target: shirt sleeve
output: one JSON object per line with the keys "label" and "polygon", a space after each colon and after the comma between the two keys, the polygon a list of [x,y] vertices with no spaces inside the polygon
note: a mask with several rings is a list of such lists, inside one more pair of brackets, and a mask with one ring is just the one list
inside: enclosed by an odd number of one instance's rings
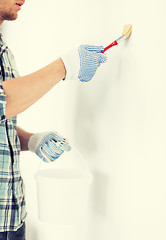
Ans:
{"label": "shirt sleeve", "polygon": [[1,82],[0,85],[0,123],[4,122],[6,119],[5,113],[6,101],[6,96],[3,89]]}

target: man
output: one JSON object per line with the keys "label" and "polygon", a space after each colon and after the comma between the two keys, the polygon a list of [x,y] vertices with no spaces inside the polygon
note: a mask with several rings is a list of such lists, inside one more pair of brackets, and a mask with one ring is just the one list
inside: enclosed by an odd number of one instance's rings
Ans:
{"label": "man", "polygon": [[[23,182],[19,169],[19,162],[20,150],[24,151],[29,150],[36,153],[44,162],[53,161],[59,157],[64,151],[69,151],[70,147],[66,139],[62,137],[56,132],[51,132],[34,134],[26,132],[17,126],[17,115],[25,110],[33,104],[57,84],[61,80],[69,81],[71,79],[78,79],[83,82],[87,82],[91,80],[99,66],[106,61],[106,55],[101,53],[103,47],[83,45],[53,62],[40,70],[24,77],[20,77],[15,67],[14,58],[11,52],[3,40],[2,36],[0,36],[0,240],[3,239],[21,240],[25,239],[25,220],[26,216],[24,191]],[[18,12],[26,0],[0,0],[0,27],[5,20],[15,20],[18,16]]]}

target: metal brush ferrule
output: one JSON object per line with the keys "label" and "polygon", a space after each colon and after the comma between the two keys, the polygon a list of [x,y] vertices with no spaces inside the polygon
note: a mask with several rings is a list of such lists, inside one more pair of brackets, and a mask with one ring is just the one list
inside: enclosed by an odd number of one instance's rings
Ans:
{"label": "metal brush ferrule", "polygon": [[126,37],[127,36],[123,35],[117,39],[116,40],[118,44],[123,40],[127,39],[126,38]]}

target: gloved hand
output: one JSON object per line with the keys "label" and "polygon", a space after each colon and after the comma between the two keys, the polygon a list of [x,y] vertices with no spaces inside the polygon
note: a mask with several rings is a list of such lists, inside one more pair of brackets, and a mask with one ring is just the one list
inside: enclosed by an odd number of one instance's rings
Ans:
{"label": "gloved hand", "polygon": [[38,133],[31,136],[28,142],[27,146],[28,150],[29,150],[36,153],[42,160],[46,162],[50,162],[54,161],[61,156],[61,154],[65,151],[69,151],[71,148],[68,143],[66,139],[62,137],[56,132],[46,132],[44,133]]}
{"label": "gloved hand", "polygon": [[61,58],[65,66],[67,74],[65,79],[74,79],[79,78],[79,80],[83,82],[87,82],[91,80],[96,72],[98,67],[103,63],[105,63],[107,59],[106,55],[100,52],[104,50],[104,47],[102,46],[81,45],[78,49],[74,50],[63,56]]}

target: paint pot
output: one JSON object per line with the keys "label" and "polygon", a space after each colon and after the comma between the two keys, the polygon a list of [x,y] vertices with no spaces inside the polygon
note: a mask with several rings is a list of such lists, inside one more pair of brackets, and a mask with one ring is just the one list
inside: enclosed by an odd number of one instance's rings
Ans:
{"label": "paint pot", "polygon": [[[67,225],[80,223],[86,221],[89,206],[89,202],[90,188],[93,179],[92,175],[86,165],[84,160],[81,156],[77,154],[77,161],[82,163],[82,169],[62,168],[55,168],[46,169],[38,171],[35,177],[36,178],[37,186],[38,215],[40,220],[49,223],[53,223],[63,225]],[[63,161],[63,159],[60,160]],[[67,160],[70,161],[70,159]]]}

